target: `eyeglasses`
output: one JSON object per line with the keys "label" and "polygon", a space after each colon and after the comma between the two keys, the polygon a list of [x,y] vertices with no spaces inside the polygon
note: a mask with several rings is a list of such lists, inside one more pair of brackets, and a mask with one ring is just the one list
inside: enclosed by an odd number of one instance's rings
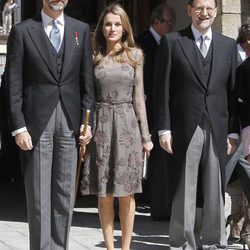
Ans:
{"label": "eyeglasses", "polygon": [[206,7],[208,8],[204,7],[198,7],[192,6],[193,9],[194,7],[194,12],[198,14],[204,13],[205,9],[206,11],[209,15],[213,15],[215,11],[216,8]]}
{"label": "eyeglasses", "polygon": [[170,26],[173,26],[174,28],[175,24],[174,21],[171,20],[161,19],[160,22],[164,22]]}

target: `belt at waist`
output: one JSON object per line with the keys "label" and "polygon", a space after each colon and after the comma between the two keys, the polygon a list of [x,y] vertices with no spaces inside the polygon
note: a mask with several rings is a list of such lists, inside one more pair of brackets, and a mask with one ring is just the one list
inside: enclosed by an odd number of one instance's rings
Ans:
{"label": "belt at waist", "polygon": [[122,101],[120,102],[96,102],[96,108],[102,107],[105,106],[115,106],[123,104],[131,104],[132,106],[132,102],[130,101]]}

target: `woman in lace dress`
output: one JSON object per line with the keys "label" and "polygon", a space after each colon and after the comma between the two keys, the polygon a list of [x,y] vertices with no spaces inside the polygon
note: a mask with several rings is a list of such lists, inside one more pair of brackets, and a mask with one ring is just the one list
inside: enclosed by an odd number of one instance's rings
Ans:
{"label": "woman in lace dress", "polygon": [[96,100],[96,108],[94,116],[93,134],[93,138],[87,149],[87,153],[85,159],[81,189],[83,195],[93,194],[98,196],[98,200],[99,216],[103,232],[105,243],[108,250],[114,249],[113,236],[114,214],[114,197],[118,197],[119,203],[119,212],[122,234],[122,250],[126,250],[130,249],[131,239],[133,227],[135,210],[135,203],[134,194],[142,192],[142,156],[143,150],[149,155],[153,145],[149,134],[145,108],[143,82],[143,55],[141,50],[135,47],[131,26],[127,15],[120,5],[112,4],[104,10],[97,25],[94,36],[94,53]]}

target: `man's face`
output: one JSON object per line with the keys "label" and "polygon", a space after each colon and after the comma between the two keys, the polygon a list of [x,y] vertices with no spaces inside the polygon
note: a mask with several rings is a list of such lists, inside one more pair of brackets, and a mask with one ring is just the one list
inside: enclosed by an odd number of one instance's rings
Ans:
{"label": "man's face", "polygon": [[174,30],[175,26],[175,17],[168,11],[164,11],[164,16],[163,14],[164,19],[160,21],[161,24],[159,29],[160,29],[161,34],[159,35],[163,36],[166,33],[172,32]]}
{"label": "man's face", "polygon": [[192,18],[192,22],[195,28],[201,32],[202,33],[206,33],[206,32],[211,26],[217,14],[217,9],[215,5],[215,1],[213,0],[195,0],[192,6],[188,5],[187,9],[188,11],[188,15]]}
{"label": "man's face", "polygon": [[46,9],[46,8],[56,12],[59,12],[63,10],[66,6],[68,2],[68,0],[43,0],[43,5],[45,9]]}
{"label": "man's face", "polygon": [[161,37],[165,34],[173,31],[175,27],[175,13],[171,11],[165,10],[163,16],[164,17],[160,20],[156,19],[153,26],[155,30]]}

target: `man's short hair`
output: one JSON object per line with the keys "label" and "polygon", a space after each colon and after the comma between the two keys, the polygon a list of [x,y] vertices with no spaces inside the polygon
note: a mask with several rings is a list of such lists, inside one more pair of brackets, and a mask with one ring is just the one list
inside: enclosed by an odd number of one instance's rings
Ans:
{"label": "man's short hair", "polygon": [[154,24],[155,20],[158,19],[160,21],[164,20],[164,15],[165,11],[169,13],[171,15],[173,15],[174,20],[175,18],[175,13],[174,9],[166,4],[162,3],[163,4],[159,4],[153,8],[153,9],[150,16],[150,23],[151,25]]}
{"label": "man's short hair", "polygon": [[[193,6],[194,0],[188,0],[188,5]],[[216,8],[217,6],[217,0],[214,0],[215,4]]]}

